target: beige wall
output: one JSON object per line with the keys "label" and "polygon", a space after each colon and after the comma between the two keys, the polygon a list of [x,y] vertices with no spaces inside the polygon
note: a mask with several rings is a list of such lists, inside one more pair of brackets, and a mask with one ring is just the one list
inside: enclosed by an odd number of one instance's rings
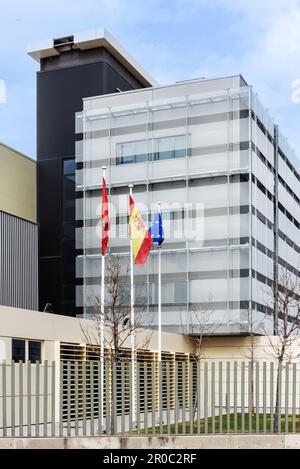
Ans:
{"label": "beige wall", "polygon": [[4,144],[0,143],[0,210],[30,221],[36,223],[36,162]]}
{"label": "beige wall", "polygon": [[[204,360],[211,361],[217,361],[221,360],[228,361],[240,361],[244,360],[247,361],[251,359],[252,339],[253,341],[253,354],[254,360],[261,361],[269,361],[274,360],[276,355],[274,349],[280,345],[280,341],[279,337],[258,336],[253,338],[247,337],[214,337],[208,338],[203,341],[201,354],[202,354]],[[300,337],[296,337],[292,345],[292,351],[288,348],[287,353],[292,361],[299,361],[300,357]]]}
{"label": "beige wall", "polygon": [[[59,343],[64,342],[78,344],[85,344],[85,334],[92,338],[95,334],[94,321],[75,318],[59,315],[4,306],[0,306],[0,360],[11,360],[11,338],[20,338],[44,341],[43,352],[43,358],[49,360],[59,359]],[[163,351],[189,353],[193,349],[184,336],[171,333],[163,333],[162,336]],[[137,331],[136,338],[137,347],[141,348],[145,347],[152,351],[157,351],[158,347],[158,339],[156,331],[146,331]],[[130,347],[130,339],[124,346]],[[99,340],[96,339],[92,341],[97,344]]]}

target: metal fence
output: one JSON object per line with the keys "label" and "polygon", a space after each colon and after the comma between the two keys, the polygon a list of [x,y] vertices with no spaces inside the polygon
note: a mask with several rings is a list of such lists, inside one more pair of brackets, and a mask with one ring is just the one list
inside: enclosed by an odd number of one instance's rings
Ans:
{"label": "metal fence", "polygon": [[280,432],[300,432],[300,363],[287,363],[280,366],[272,362],[197,362],[138,362],[133,366],[131,362],[106,363],[102,366],[99,361],[72,361],[59,363],[47,362],[40,364],[4,362],[0,365],[0,436],[34,437],[61,436],[88,436],[106,434],[199,434],[222,433],[269,433]]}

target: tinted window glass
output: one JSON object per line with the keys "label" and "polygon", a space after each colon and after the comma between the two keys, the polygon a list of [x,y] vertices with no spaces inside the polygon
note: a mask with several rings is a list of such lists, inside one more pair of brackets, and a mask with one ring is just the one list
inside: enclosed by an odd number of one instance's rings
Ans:
{"label": "tinted window glass", "polygon": [[32,363],[36,363],[37,361],[41,362],[41,342],[35,341],[29,341],[28,346],[28,358]]}
{"label": "tinted window glass", "polygon": [[17,362],[21,361],[25,362],[25,340],[13,339],[12,340],[12,360]]}

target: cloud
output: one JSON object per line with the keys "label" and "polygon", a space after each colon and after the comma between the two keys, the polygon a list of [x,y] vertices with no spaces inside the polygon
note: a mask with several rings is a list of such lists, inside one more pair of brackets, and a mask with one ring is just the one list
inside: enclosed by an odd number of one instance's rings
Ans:
{"label": "cloud", "polygon": [[[24,87],[30,88],[33,95],[35,87],[35,75],[38,65],[26,56],[26,43],[104,26],[111,32],[150,74],[163,84],[199,76],[213,76],[238,73],[242,73],[261,95],[262,100],[271,111],[300,153],[297,124],[299,120],[300,105],[292,102],[292,82],[300,78],[299,58],[300,36],[300,0],[98,0],[63,0],[59,5],[59,11],[53,8],[53,0],[14,0],[1,12],[2,26],[0,30],[0,42],[7,45],[0,50],[0,62],[6,65],[0,78],[6,81],[9,95],[13,95],[26,108],[33,108],[29,98]],[[18,134],[27,141],[21,120],[14,125],[19,127]],[[32,120],[32,141],[34,141],[34,120]],[[1,106],[8,113],[11,106]],[[4,128],[8,129],[5,123],[0,125],[0,130]],[[6,121],[3,111],[0,116]],[[22,81],[24,89],[19,86]],[[11,139],[15,133],[13,128]]]}
{"label": "cloud", "polygon": [[[212,0],[210,6],[218,6],[240,14],[231,25],[231,29],[236,33],[236,39],[240,41],[238,50],[231,49],[227,54],[214,53],[207,56],[201,67],[194,70],[193,76],[204,75],[208,77],[225,74],[242,73],[247,81],[254,85],[254,89],[258,92],[264,105],[269,108],[275,119],[279,123],[284,134],[288,136],[291,144],[300,156],[299,128],[300,106],[296,106],[292,99],[293,90],[292,83],[300,77],[300,2],[295,0],[284,2],[247,0],[236,2],[229,0]],[[204,4],[207,0],[190,0],[194,2]]]}

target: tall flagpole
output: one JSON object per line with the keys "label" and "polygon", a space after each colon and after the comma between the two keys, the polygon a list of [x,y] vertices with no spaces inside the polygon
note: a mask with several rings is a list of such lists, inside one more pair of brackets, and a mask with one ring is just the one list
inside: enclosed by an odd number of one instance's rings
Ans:
{"label": "tall flagpole", "polygon": [[[134,327],[135,323],[134,308],[134,278],[133,273],[134,275],[133,267],[134,269],[133,250],[133,246],[132,239],[130,239],[130,266],[131,288],[131,314],[130,318],[131,334],[131,352],[132,374],[131,378],[132,384],[132,394],[131,398],[132,404],[132,411],[133,421],[135,424],[135,336]],[[133,185],[129,185],[130,195],[132,198],[132,193]]]}
{"label": "tall flagpole", "polygon": [[[158,356],[159,364],[161,361],[161,247],[162,246],[158,245]],[[158,209],[160,216],[161,214],[161,202],[158,202]]]}
{"label": "tall flagpole", "polygon": [[[101,433],[103,430],[103,413],[104,405],[103,401],[104,391],[103,393],[104,387],[104,316],[105,310],[104,312],[105,304],[105,255],[102,254],[101,278],[101,306],[100,329],[100,366],[101,370],[100,383],[100,389],[102,390],[101,409],[101,424],[100,422],[101,428]],[[105,179],[105,175],[107,167],[102,165],[103,179],[101,180]],[[103,192],[102,193],[102,199],[103,197]],[[103,186],[101,190],[103,191]],[[103,224],[103,219],[102,222]]]}

